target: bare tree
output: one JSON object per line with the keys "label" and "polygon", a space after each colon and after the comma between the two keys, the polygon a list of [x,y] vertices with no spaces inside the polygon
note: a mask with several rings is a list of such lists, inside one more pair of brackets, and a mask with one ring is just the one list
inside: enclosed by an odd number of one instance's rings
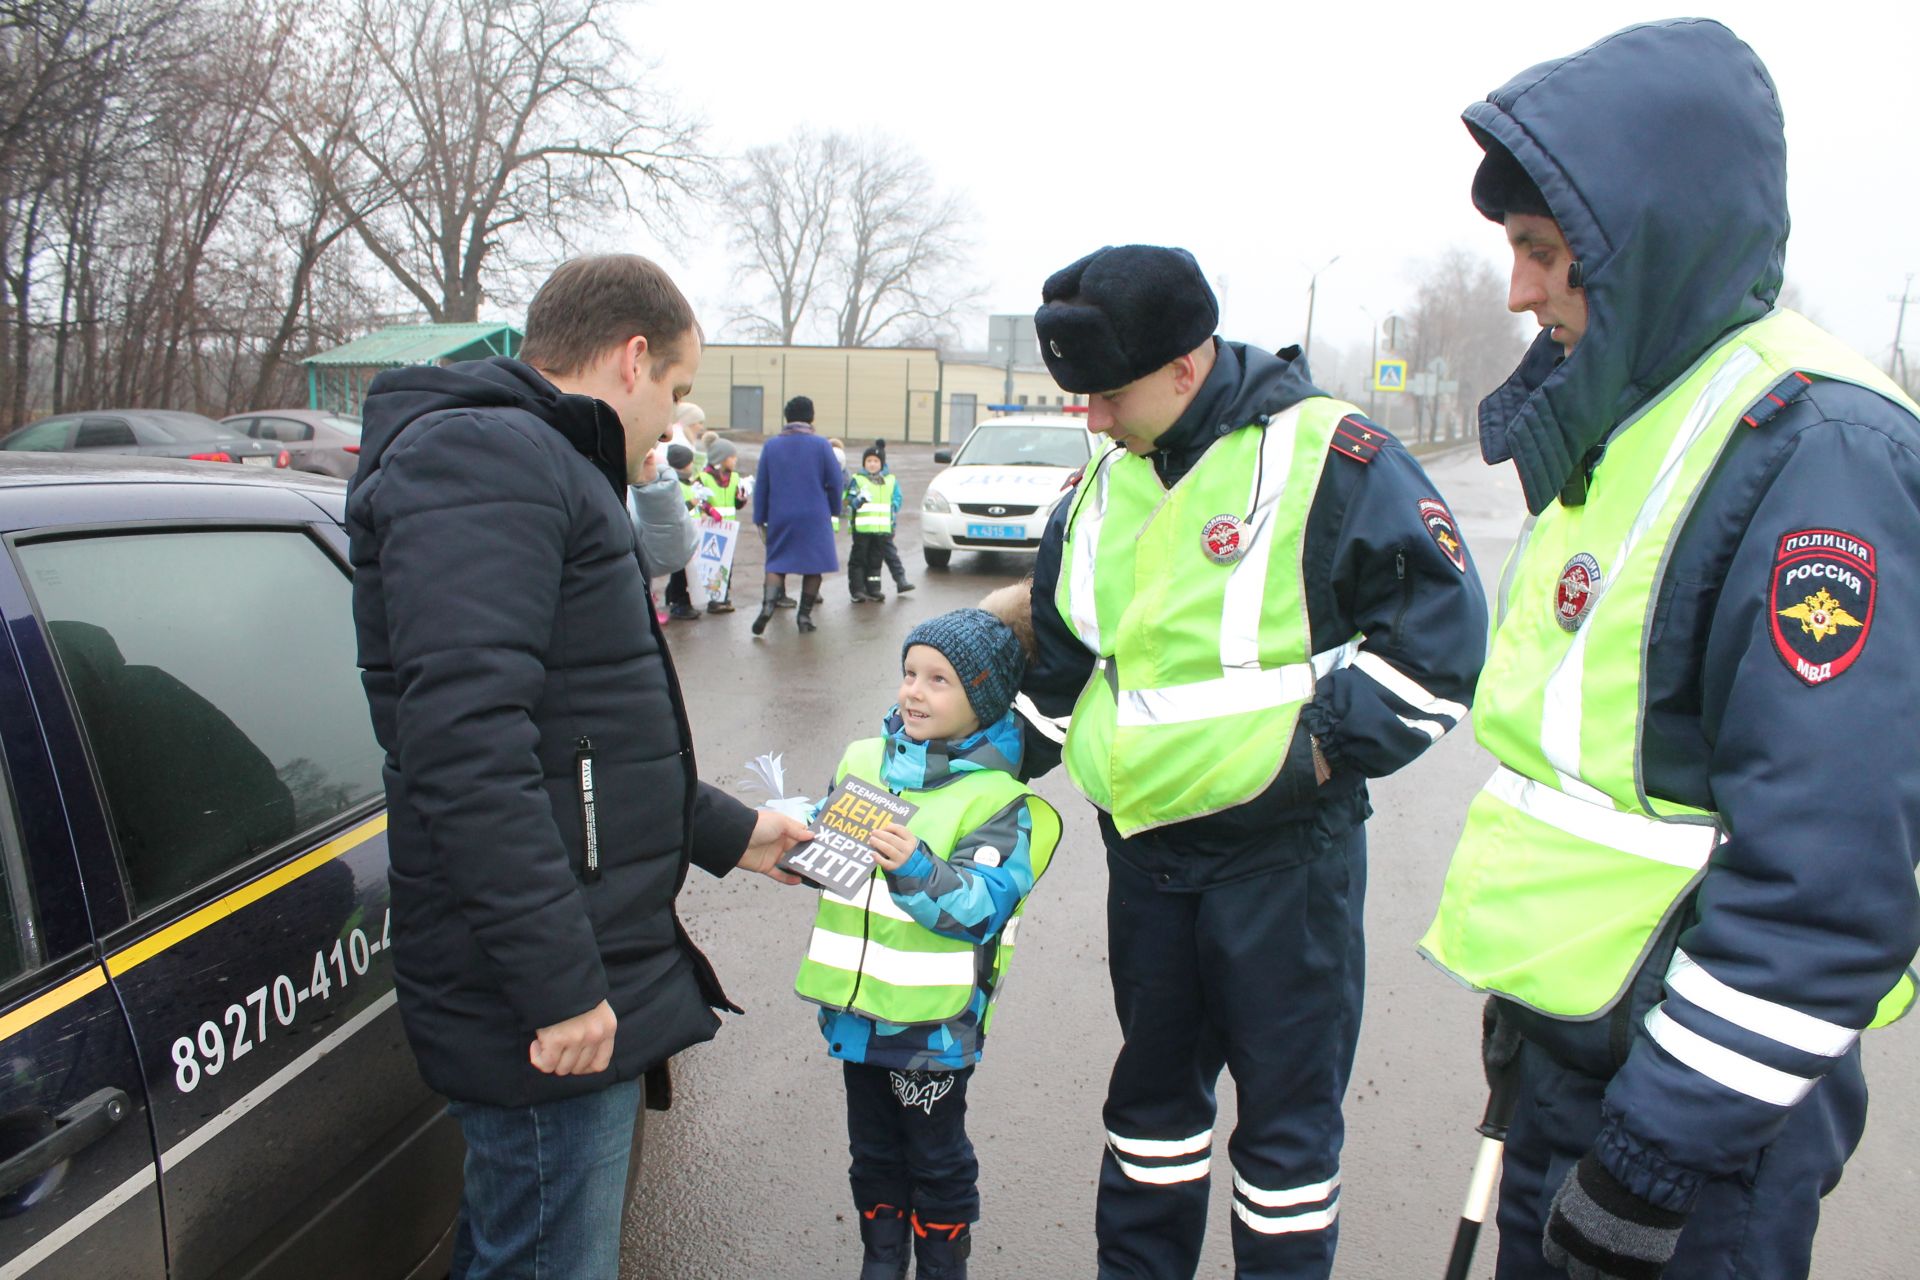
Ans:
{"label": "bare tree", "polygon": [[722,200],[722,214],[736,258],[735,280],[749,296],[730,319],[749,336],[789,345],[810,332],[847,347],[937,341],[951,331],[955,314],[975,300],[978,291],[960,282],[967,265],[966,227],[971,218],[961,197],[939,192],[923,159],[898,142],[878,136],[862,138],[800,130],[781,143],[751,149],[737,168]]}
{"label": "bare tree", "polygon": [[[707,162],[698,149],[699,128],[662,96],[642,88],[642,70],[607,26],[620,0],[357,0],[356,26],[372,61],[372,77],[347,128],[348,156],[333,177],[333,195],[344,208],[355,205],[354,185],[376,186],[385,196],[353,223],[367,249],[436,322],[477,320],[490,265],[548,259],[568,245],[574,230],[615,210],[672,218],[677,201],[693,192],[706,175]],[[321,133],[340,122],[321,118]]]}
{"label": "bare tree", "polygon": [[[1420,438],[1432,438],[1441,424],[1465,417],[1470,408],[1508,376],[1524,352],[1527,339],[1521,318],[1506,310],[1507,283],[1485,260],[1456,246],[1426,264],[1419,277],[1414,305],[1406,310],[1406,355],[1411,376],[1433,375],[1433,389],[1413,396],[1418,413],[1417,430]],[[1440,391],[1439,384],[1455,382],[1453,392]]]}
{"label": "bare tree", "polygon": [[739,257],[735,283],[759,284],[756,298],[733,308],[728,319],[750,337],[783,345],[793,344],[816,305],[815,295],[827,270],[849,169],[847,140],[840,134],[817,134],[803,128],[782,144],[754,147],[747,152],[721,193],[720,208],[730,247]]}
{"label": "bare tree", "polygon": [[838,246],[835,279],[839,301],[835,311],[838,344],[846,348],[882,345],[882,338],[926,342],[952,329],[954,316],[976,300],[980,292],[955,283],[969,249],[963,234],[970,216],[960,195],[938,193],[925,161],[902,145],[884,138],[870,137],[857,144],[845,206],[844,230]]}

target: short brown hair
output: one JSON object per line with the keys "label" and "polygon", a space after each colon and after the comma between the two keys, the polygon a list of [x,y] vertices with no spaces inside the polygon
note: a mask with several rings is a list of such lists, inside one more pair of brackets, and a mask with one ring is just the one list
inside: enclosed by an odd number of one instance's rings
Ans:
{"label": "short brown hair", "polygon": [[697,328],[691,305],[676,284],[658,264],[639,255],[615,254],[573,259],[561,265],[540,288],[529,307],[520,358],[526,364],[563,376],[579,373],[607,351],[634,336],[646,336],[653,354],[654,375],[678,356],[684,337]]}

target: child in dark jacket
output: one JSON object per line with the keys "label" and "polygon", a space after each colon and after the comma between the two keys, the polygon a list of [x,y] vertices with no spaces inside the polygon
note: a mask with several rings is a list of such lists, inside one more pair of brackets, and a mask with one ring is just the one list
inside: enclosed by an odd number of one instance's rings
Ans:
{"label": "child in dark jacket", "polygon": [[1008,624],[982,609],[963,609],[923,622],[906,637],[897,702],[883,723],[884,737],[855,742],[842,757],[834,783],[851,773],[885,787],[919,807],[908,823],[883,826],[870,840],[879,863],[860,896],[851,902],[824,892],[795,990],[821,1007],[817,1016],[831,1056],[842,1060],[848,1107],[852,1190],[865,1250],[861,1280],[900,1280],[916,1256],[919,1280],[964,1280],[978,1208],[978,1162],[964,1126],[967,1087],[1007,972],[1024,901],[1048,863],[1061,833],[1058,813],[1017,780],[1022,751],[1021,723],[1009,708],[1025,665],[1022,644]]}
{"label": "child in dark jacket", "polygon": [[880,602],[884,598],[881,589],[881,569],[885,546],[890,543],[903,499],[898,481],[886,471],[883,455],[876,448],[870,447],[863,454],[861,471],[847,482],[843,503],[851,514],[853,540],[848,559],[848,579],[851,598],[853,603]]}

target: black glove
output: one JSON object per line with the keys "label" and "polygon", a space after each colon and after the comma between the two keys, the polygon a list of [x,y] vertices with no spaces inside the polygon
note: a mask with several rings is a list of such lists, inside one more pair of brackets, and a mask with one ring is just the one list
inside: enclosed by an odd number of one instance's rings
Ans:
{"label": "black glove", "polygon": [[1501,1015],[1499,997],[1490,995],[1483,1006],[1482,1027],[1482,1050],[1483,1070],[1490,1090],[1496,1090],[1502,1078],[1511,1067],[1520,1049],[1521,1035],[1513,1019]]}
{"label": "black glove", "polygon": [[1571,1280],[1658,1280],[1674,1253],[1687,1215],[1655,1206],[1630,1193],[1589,1151],[1565,1180],[1552,1202],[1543,1242],[1543,1252],[1548,1264],[1564,1268]]}

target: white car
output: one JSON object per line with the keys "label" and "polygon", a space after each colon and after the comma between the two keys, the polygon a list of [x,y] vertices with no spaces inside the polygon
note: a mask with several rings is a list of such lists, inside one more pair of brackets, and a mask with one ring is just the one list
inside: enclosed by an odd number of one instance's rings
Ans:
{"label": "white car", "polygon": [[979,424],[955,455],[936,452],[935,461],[952,464],[931,481],[923,499],[921,538],[925,560],[929,568],[945,568],[956,548],[1034,555],[1054,506],[1068,493],[1068,482],[1085,468],[1103,444],[1087,430],[1083,416],[1024,414],[994,418]]}

